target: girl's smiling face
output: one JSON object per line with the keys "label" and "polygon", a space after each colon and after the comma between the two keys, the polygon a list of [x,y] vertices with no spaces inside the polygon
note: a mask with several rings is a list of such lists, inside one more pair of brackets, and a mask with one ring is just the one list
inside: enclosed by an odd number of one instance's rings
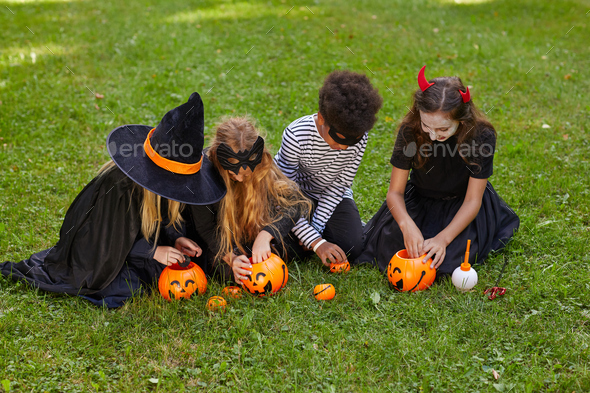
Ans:
{"label": "girl's smiling face", "polygon": [[450,118],[448,113],[439,111],[432,113],[428,113],[420,111],[421,124],[422,130],[428,134],[433,141],[444,141],[446,140],[456,133],[459,125],[459,121],[453,120]]}

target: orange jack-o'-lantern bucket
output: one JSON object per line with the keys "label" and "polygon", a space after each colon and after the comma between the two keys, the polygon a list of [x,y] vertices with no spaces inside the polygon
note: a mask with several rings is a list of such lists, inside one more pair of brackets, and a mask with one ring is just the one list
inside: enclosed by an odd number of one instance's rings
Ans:
{"label": "orange jack-o'-lantern bucket", "polygon": [[161,273],[158,284],[159,290],[163,297],[167,300],[185,298],[189,299],[194,292],[201,294],[205,293],[207,288],[207,279],[202,269],[194,262],[190,262],[188,266],[184,268],[176,264],[166,267]]}
{"label": "orange jack-o'-lantern bucket", "polygon": [[347,261],[340,263],[331,263],[330,266],[330,272],[335,273],[345,273],[349,271],[350,271],[350,263]]}
{"label": "orange jack-o'-lantern bucket", "polygon": [[259,296],[271,295],[277,292],[285,286],[288,280],[288,270],[286,264],[281,258],[274,254],[271,254],[270,258],[260,263],[252,263],[252,274],[248,276],[248,279],[242,281],[244,289],[250,293]]}
{"label": "orange jack-o'-lantern bucket", "polygon": [[390,261],[387,270],[387,278],[394,288],[400,292],[424,290],[431,286],[434,281],[436,274],[436,270],[429,267],[433,259],[429,259],[426,263],[422,262],[426,254],[416,258],[410,258],[405,249],[396,253]]}

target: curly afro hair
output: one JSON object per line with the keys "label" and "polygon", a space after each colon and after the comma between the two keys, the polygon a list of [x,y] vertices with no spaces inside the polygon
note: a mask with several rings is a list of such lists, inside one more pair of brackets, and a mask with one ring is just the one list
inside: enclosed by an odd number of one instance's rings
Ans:
{"label": "curly afro hair", "polygon": [[383,100],[366,75],[347,71],[334,71],[327,76],[322,87],[319,92],[319,111],[328,125],[336,129],[346,137],[358,138],[368,131],[372,129],[377,119],[376,115],[381,108]]}

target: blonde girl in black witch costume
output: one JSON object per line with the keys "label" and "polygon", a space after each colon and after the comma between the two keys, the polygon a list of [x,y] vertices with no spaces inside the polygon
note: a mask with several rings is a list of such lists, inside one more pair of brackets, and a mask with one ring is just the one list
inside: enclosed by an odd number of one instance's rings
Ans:
{"label": "blonde girl in black witch costume", "polygon": [[159,275],[165,266],[184,261],[185,256],[199,256],[202,252],[201,246],[184,236],[182,230],[184,221],[182,215],[185,205],[214,203],[224,196],[225,188],[218,172],[203,153],[204,131],[203,104],[199,95],[194,92],[186,103],[168,112],[156,128],[143,125],[126,125],[113,130],[107,138],[108,151],[112,159],[73,201],[66,214],[60,232],[60,239],[54,247],[35,254],[19,263],[7,262],[0,264],[2,274],[31,284],[44,290],[81,296],[95,304],[118,308],[133,295],[144,292]]}

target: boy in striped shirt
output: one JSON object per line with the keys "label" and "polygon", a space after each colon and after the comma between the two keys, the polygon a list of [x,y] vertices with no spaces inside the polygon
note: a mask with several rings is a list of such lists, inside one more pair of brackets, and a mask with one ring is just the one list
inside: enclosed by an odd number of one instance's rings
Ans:
{"label": "boy in striped shirt", "polygon": [[312,200],[314,207],[310,221],[302,217],[292,230],[289,247],[300,257],[304,257],[305,250],[313,250],[327,267],[330,262],[339,263],[349,260],[354,261],[362,250],[362,233],[363,227],[358,210],[354,201],[351,187],[366,147],[368,134],[377,120],[376,115],[382,105],[382,98],[365,75],[346,71],[334,71],[327,76],[319,93],[319,111],[315,114],[305,116],[294,121],[284,130],[281,147],[275,158],[275,162],[287,177],[297,183],[305,194]]}

